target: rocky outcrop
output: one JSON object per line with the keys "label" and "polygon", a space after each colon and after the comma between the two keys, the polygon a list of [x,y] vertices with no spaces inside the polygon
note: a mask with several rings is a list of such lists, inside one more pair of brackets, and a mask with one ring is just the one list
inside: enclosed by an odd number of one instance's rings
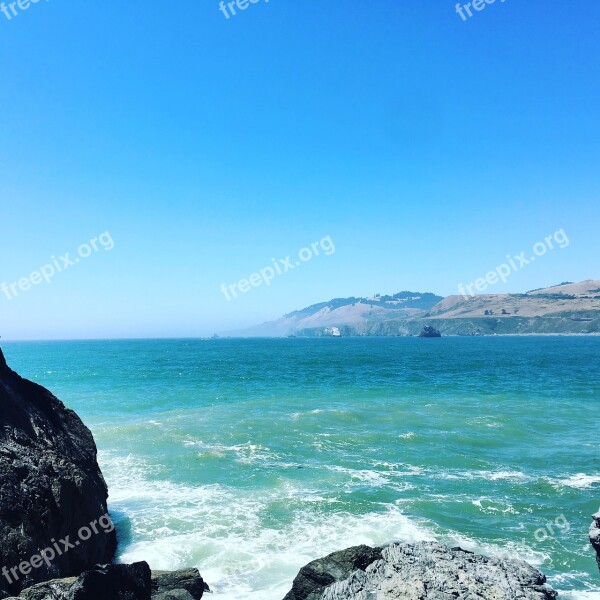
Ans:
{"label": "rocky outcrop", "polygon": [[142,562],[129,565],[99,565],[75,578],[52,581],[37,585],[22,592],[19,598],[26,600],[109,600],[151,600],[151,572],[147,563]]}
{"label": "rocky outcrop", "polygon": [[590,541],[596,553],[596,561],[600,570],[600,510],[593,517],[593,521],[590,527],[589,534]]}
{"label": "rocky outcrop", "polygon": [[419,335],[419,337],[424,338],[438,338],[442,337],[441,332],[437,329],[431,326],[425,326]]}
{"label": "rocky outcrop", "polygon": [[9,368],[0,349],[0,569],[0,598],[19,596],[19,600],[200,600],[208,587],[196,569],[171,572],[151,572],[147,563],[141,562],[130,565],[110,564],[116,549],[115,528],[107,512],[107,488],[96,459],[97,451],[92,435],[75,413],[67,408],[45,388],[22,378]]}
{"label": "rocky outcrop", "polygon": [[42,583],[22,592],[20,596],[11,600],[200,600],[205,592],[209,589],[196,569],[172,572],[151,572],[147,563],[141,562],[128,565],[107,565],[97,566],[76,578],[70,578]]}
{"label": "rocky outcrop", "polygon": [[210,592],[209,586],[205,583],[197,569],[189,569],[173,572],[152,572],[152,600],[199,600],[203,595],[205,591]]}
{"label": "rocky outcrop", "polygon": [[315,600],[322,597],[323,592],[330,586],[339,581],[345,580],[355,572],[360,571],[364,572],[369,565],[378,560],[382,560],[382,549],[362,545],[334,553],[322,559],[318,559],[303,567],[293,583],[292,589],[283,600]]}
{"label": "rocky outcrop", "polygon": [[556,598],[557,594],[547,584],[543,574],[523,561],[493,559],[471,553],[458,548],[451,549],[436,542],[395,543],[383,548],[357,547],[333,554],[309,564],[301,570],[285,600],[426,600],[468,600],[475,598],[482,600],[548,600]]}
{"label": "rocky outcrop", "polygon": [[19,376],[9,368],[0,349],[0,565],[3,569],[0,578],[0,598],[14,595],[36,583],[62,577],[75,576],[99,563],[110,563],[116,550],[116,536],[107,511],[107,487],[96,460],[97,450],[91,433],[74,412],[68,409],[48,390]]}

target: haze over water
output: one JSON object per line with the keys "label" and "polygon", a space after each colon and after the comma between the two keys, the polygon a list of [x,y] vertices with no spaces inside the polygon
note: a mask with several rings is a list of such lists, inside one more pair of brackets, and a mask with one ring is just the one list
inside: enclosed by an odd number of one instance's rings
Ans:
{"label": "haze over water", "polygon": [[79,414],[94,433],[110,492],[110,507],[120,532],[120,560],[148,560],[155,570],[197,565],[219,599],[271,600],[284,597],[300,567],[311,560],[353,544],[381,544],[394,540],[434,539],[482,553],[522,558],[539,567],[566,597],[589,598],[600,593],[599,576],[586,531],[600,503],[599,447],[596,419],[600,387],[600,338],[550,337],[408,339],[404,338],[212,340],[4,343],[9,364],[21,374],[45,386]]}

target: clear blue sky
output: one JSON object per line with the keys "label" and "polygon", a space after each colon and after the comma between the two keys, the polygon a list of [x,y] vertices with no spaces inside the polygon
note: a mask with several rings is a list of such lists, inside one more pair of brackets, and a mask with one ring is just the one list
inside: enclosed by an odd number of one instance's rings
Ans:
{"label": "clear blue sky", "polygon": [[[72,0],[40,1],[9,20],[0,12],[1,83],[0,156],[0,282],[13,282],[107,230],[116,244],[110,252],[101,251],[10,300],[0,294],[0,334],[6,339],[197,336],[253,324],[331,297],[412,290],[456,294],[457,284],[472,281],[562,227],[570,237],[570,247],[550,252],[489,292],[523,291],[564,281],[600,278],[600,2],[498,1],[462,22],[452,0],[408,1],[261,0],[227,21],[215,0],[167,2],[76,2]],[[228,303],[219,289],[328,235],[335,242],[336,253],[316,258]]]}

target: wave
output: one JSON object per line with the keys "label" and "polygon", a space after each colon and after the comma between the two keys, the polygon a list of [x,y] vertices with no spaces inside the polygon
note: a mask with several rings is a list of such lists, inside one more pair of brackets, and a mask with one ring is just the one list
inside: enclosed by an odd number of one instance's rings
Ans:
{"label": "wave", "polygon": [[[375,546],[395,541],[435,540],[475,552],[500,558],[519,558],[539,567],[551,562],[551,554],[528,545],[527,540],[490,543],[439,526],[424,518],[417,519],[409,514],[411,499],[397,498],[394,503],[366,504],[362,514],[348,512],[345,492],[331,496],[300,481],[278,479],[271,487],[258,489],[216,483],[193,485],[161,479],[162,467],[148,463],[134,456],[122,456],[109,452],[101,452],[99,458],[110,489],[110,509],[120,533],[119,560],[123,562],[146,560],[153,569],[168,570],[196,566],[218,596],[224,600],[270,600],[284,597],[300,568],[312,560],[352,545],[364,544]],[[337,466],[324,466],[323,470],[346,478],[346,490],[364,486],[397,488],[407,477],[411,480],[428,472],[405,463],[378,462],[379,469],[354,469]],[[515,514],[509,501],[480,496],[471,499],[471,503],[485,514]],[[463,471],[456,476],[520,481],[527,476],[518,471]],[[268,449],[257,445],[220,446],[219,451],[234,453],[242,458],[269,454]],[[567,573],[552,583],[556,588],[584,587],[586,578]],[[600,600],[594,587],[580,592],[566,592],[561,596],[575,600]],[[196,447],[202,448],[202,443],[190,441]]]}
{"label": "wave", "polygon": [[238,462],[242,463],[251,464],[257,462],[271,460],[279,460],[281,456],[271,451],[270,449],[259,444],[254,444],[250,442],[235,445],[211,444],[199,440],[187,439],[182,444],[187,447],[195,447],[199,448],[199,456],[225,457],[228,454],[233,454]]}
{"label": "wave", "polygon": [[556,479],[548,479],[553,486],[557,487],[561,487],[561,486],[579,489],[585,489],[590,488],[595,484],[600,482],[600,475],[587,475],[583,473],[579,473],[577,474]]}
{"label": "wave", "polygon": [[[100,460],[111,490],[110,509],[116,516],[117,527],[130,531],[129,539],[121,539],[119,560],[123,562],[146,560],[153,569],[166,570],[196,566],[222,600],[271,600],[285,595],[301,567],[320,556],[356,544],[380,545],[395,539],[410,541],[435,539],[427,527],[407,517],[397,506],[384,506],[381,511],[357,515],[342,510],[335,512],[321,510],[324,504],[331,504],[332,500],[323,497],[316,491],[288,483],[266,491],[244,490],[218,484],[195,486],[153,479],[145,474],[157,471],[133,456],[121,457],[101,452]],[[293,517],[271,520],[268,515],[281,504],[287,506],[294,504]],[[362,473],[362,477],[369,482],[370,473]]]}

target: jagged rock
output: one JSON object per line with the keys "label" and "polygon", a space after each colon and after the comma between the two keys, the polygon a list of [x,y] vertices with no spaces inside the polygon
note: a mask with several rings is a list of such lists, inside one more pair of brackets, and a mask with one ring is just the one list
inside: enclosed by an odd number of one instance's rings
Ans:
{"label": "jagged rock", "polygon": [[151,600],[151,573],[148,564],[144,562],[140,562],[129,565],[99,565],[84,573],[79,577],[52,581],[40,584],[22,592],[18,599],[23,600]]}
{"label": "jagged rock", "polygon": [[284,600],[473,600],[552,600],[558,595],[547,584],[543,574],[523,561],[493,559],[471,553],[458,548],[451,549],[436,542],[395,543],[383,548],[355,547],[314,562],[303,568]]}
{"label": "jagged rock", "polygon": [[419,335],[419,337],[426,338],[438,338],[442,337],[441,332],[433,327],[431,326],[425,326]]}
{"label": "jagged rock", "polygon": [[65,600],[126,600],[151,600],[151,572],[147,563],[139,562],[129,565],[107,565],[97,566],[81,575],[70,588]]}
{"label": "jagged rock", "polygon": [[600,510],[597,513],[593,515],[593,521],[590,527],[589,534],[590,541],[596,553],[596,561],[600,570]]}
{"label": "jagged rock", "polygon": [[159,594],[155,596],[152,596],[152,600],[194,600],[194,597],[190,593],[185,590],[176,590]]}
{"label": "jagged rock", "polygon": [[22,592],[18,599],[8,599],[11,600],[63,600],[71,587],[78,578],[66,578],[61,580],[54,580],[36,585]]}
{"label": "jagged rock", "polygon": [[[96,460],[96,448],[92,435],[74,412],[68,409],[46,389],[22,378],[9,368],[0,349],[0,566],[4,565],[0,578],[0,599],[21,592],[19,600],[166,600],[200,600],[209,589],[196,569],[171,572],[151,572],[147,563],[141,562],[130,565],[105,564],[113,558],[116,547],[114,526],[107,513],[107,488]],[[45,549],[53,553],[47,552],[44,561],[40,553]],[[82,526],[88,530],[81,535]]]}
{"label": "jagged rock", "polygon": [[373,562],[382,558],[381,549],[362,545],[331,554],[325,558],[316,560],[303,567],[294,581],[292,589],[283,600],[315,600],[320,597],[326,588],[337,581],[344,580],[357,570],[364,570]]}
{"label": "jagged rock", "polygon": [[[0,566],[4,566],[0,580],[0,599],[15,594],[36,583],[79,574],[97,564],[111,562],[116,548],[116,534],[107,516],[105,529],[98,526],[98,519],[107,514],[107,488],[97,462],[97,450],[91,433],[74,412],[68,409],[45,388],[22,378],[8,367],[0,349],[0,471],[2,478],[0,489]],[[45,549],[48,560],[24,567],[25,574],[17,569]],[[78,538],[78,532],[93,523],[98,531],[85,541]],[[72,548],[61,543],[68,535]],[[57,549],[54,557],[50,560],[50,549]]]}
{"label": "jagged rock", "polygon": [[152,596],[153,600],[199,600],[205,591],[210,591],[209,587],[204,581],[197,569],[188,569],[172,572],[156,571],[152,572]]}
{"label": "jagged rock", "polygon": [[42,583],[22,592],[18,600],[200,600],[205,592],[210,590],[196,569],[171,572],[151,572],[147,562],[140,562],[129,565],[99,565],[84,573],[79,578],[69,578]]}

